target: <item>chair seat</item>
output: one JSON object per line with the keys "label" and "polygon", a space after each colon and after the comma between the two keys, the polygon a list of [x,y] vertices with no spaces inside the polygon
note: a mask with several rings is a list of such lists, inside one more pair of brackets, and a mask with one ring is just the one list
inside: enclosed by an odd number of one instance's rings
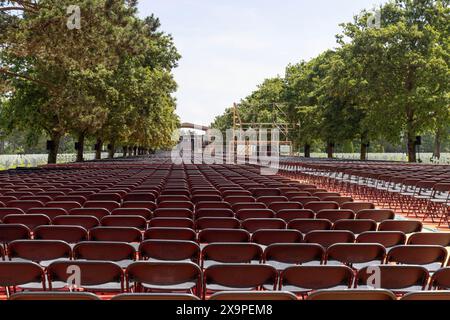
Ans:
{"label": "chair seat", "polygon": [[[213,260],[205,260],[203,263],[203,268],[205,268],[205,269],[211,266],[218,265],[226,265],[227,263],[215,261]],[[251,264],[260,264],[260,261],[256,260],[254,260],[249,263]],[[234,264],[233,262],[232,264]]]}
{"label": "chair seat", "polygon": [[193,289],[197,284],[196,282],[186,282],[184,283],[177,284],[171,285],[158,285],[148,284],[142,283],[142,285],[145,289],[159,291],[189,291]]}
{"label": "chair seat", "polygon": [[[399,288],[384,288],[382,289],[387,289],[397,294],[402,294],[419,291],[420,293],[422,290],[422,286],[409,286],[411,287]],[[364,285],[360,286],[359,285],[357,289],[366,290],[373,290],[377,289],[370,286]]]}
{"label": "chair seat", "polygon": [[[121,284],[116,282],[110,282],[108,283],[96,285],[82,285],[81,287],[85,289],[85,290],[94,291],[112,291],[116,292],[117,291],[121,291]],[[52,290],[61,290],[67,288],[67,283],[60,281],[53,281],[52,284]]]}
{"label": "chair seat", "polygon": [[[317,289],[305,288],[299,287],[292,285],[284,285],[282,289],[284,290],[282,291],[287,291],[295,293],[304,294],[308,293],[308,292],[316,290]],[[328,288],[320,288],[320,290],[343,290],[348,289],[348,286],[344,285],[338,285],[340,286],[336,286]]]}
{"label": "chair seat", "polygon": [[252,291],[256,289],[255,287],[229,287],[216,284],[208,284],[206,287],[207,291],[212,291],[216,292],[225,291]]}
{"label": "chair seat", "polygon": [[[268,261],[264,263],[273,267],[278,271],[282,271],[289,267],[295,266],[299,264],[291,263],[287,263],[271,260],[273,261]],[[321,261],[310,261],[300,264],[303,266],[319,266],[321,263]]]}

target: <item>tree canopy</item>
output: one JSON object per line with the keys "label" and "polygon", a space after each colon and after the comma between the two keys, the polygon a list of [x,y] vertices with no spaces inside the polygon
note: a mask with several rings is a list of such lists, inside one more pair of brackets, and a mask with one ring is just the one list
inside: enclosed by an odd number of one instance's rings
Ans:
{"label": "tree canopy", "polygon": [[[162,31],[159,19],[152,15],[144,19],[137,17],[137,0],[58,0],[20,1],[0,0],[0,64],[1,124],[6,134],[18,129],[35,135],[44,134],[50,139],[49,163],[56,163],[60,139],[69,133],[77,139],[78,161],[82,161],[85,139],[92,138],[96,140],[96,150],[100,151],[104,144],[108,144],[111,158],[118,146],[123,146],[126,155],[128,150],[136,154],[147,150],[171,146],[172,131],[177,128],[179,120],[175,113],[176,101],[172,95],[177,88],[172,72],[180,58],[171,36]],[[79,19],[78,27],[68,28],[72,18]],[[76,5],[78,9],[70,12],[71,5]],[[78,12],[80,17],[71,17]]]}

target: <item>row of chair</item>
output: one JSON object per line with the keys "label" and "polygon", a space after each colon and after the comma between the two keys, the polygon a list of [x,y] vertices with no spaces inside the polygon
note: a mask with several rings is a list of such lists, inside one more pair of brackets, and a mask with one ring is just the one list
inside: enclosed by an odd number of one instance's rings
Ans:
{"label": "row of chair", "polygon": [[431,276],[426,269],[420,266],[398,266],[384,265],[360,269],[356,274],[348,266],[290,266],[279,273],[273,266],[262,264],[217,264],[207,267],[204,271],[191,262],[135,262],[129,265],[125,271],[116,263],[101,261],[57,261],[50,264],[45,270],[35,263],[29,262],[0,262],[0,286],[4,287],[7,295],[18,290],[56,291],[76,289],[99,293],[110,292],[164,292],[168,293],[181,292],[190,293],[204,298],[213,293],[223,291],[245,291],[252,290],[287,291],[304,296],[313,291],[323,289],[347,289],[356,288],[363,289],[378,288],[391,290],[398,295],[414,291],[444,289],[450,289],[450,268],[441,268]]}
{"label": "row of chair", "polygon": [[[317,230],[309,231],[311,224],[315,224],[319,220],[294,220],[292,224],[298,224],[298,228],[306,233],[293,229],[258,229],[252,234],[244,229],[204,229],[197,233],[193,229],[185,228],[170,228],[156,227],[147,229],[144,233],[140,229],[129,227],[97,227],[88,231],[81,226],[41,226],[35,229],[31,237],[30,229],[23,225],[0,225],[0,241],[6,245],[12,241],[32,239],[37,240],[60,240],[73,244],[88,240],[93,241],[106,241],[125,242],[135,244],[140,243],[144,240],[180,240],[197,242],[201,244],[220,242],[254,242],[263,245],[278,243],[317,243],[325,247],[338,243],[379,243],[388,248],[406,243],[407,238],[406,234],[400,231],[370,231],[357,234],[347,230]],[[430,244],[448,246],[449,240],[449,233],[416,233],[411,236],[409,243],[418,244]],[[302,230],[299,225],[303,224]]]}
{"label": "row of chair", "polygon": [[124,242],[81,242],[72,247],[67,243],[62,241],[40,240],[17,240],[10,243],[5,251],[0,248],[0,260],[7,261],[33,261],[45,267],[57,260],[98,260],[115,262],[124,268],[137,260],[162,261],[190,261],[205,267],[215,264],[226,263],[265,263],[273,266],[278,270],[282,270],[293,265],[335,265],[345,264],[357,270],[370,265],[392,264],[411,265],[423,265],[430,273],[447,265],[447,249],[437,245],[400,245],[387,249],[382,244],[358,243],[338,243],[325,248],[318,244],[304,243],[275,243],[264,247],[255,243],[213,243],[201,247],[193,241],[147,240],[141,243],[138,248]]}

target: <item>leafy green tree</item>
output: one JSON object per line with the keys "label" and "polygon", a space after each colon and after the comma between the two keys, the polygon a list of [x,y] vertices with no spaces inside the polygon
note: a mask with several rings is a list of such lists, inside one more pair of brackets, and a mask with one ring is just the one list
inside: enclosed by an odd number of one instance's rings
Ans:
{"label": "leafy green tree", "polygon": [[438,108],[448,108],[448,103],[432,103],[432,96],[437,96],[439,101],[448,91],[448,58],[448,47],[442,46],[440,32],[442,28],[439,24],[449,20],[448,2],[428,0],[421,1],[405,0],[395,0],[384,5],[381,9],[381,28],[370,27],[367,23],[370,13],[365,11],[352,23],[344,24],[344,34],[350,40],[356,54],[352,56],[358,63],[364,66],[363,77],[367,83],[367,93],[370,97],[371,108],[368,116],[370,121],[385,138],[394,143],[400,142],[402,135],[407,140],[408,157],[410,162],[416,162],[416,136],[426,131],[432,124],[431,114]]}

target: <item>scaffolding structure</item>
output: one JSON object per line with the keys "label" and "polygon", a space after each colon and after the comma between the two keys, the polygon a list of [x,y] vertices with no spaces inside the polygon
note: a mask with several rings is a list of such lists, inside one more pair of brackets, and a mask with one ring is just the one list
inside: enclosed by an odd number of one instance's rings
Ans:
{"label": "scaffolding structure", "polygon": [[[281,134],[285,139],[278,141],[280,148],[278,151],[280,155],[289,156],[293,156],[293,143],[289,139],[289,134],[291,130],[295,130],[295,126],[291,123],[282,122],[278,122],[274,118],[272,122],[256,122],[246,123],[242,121],[239,111],[238,104],[234,103],[233,106],[233,136],[236,136],[236,132],[241,130],[256,129],[268,129],[272,130],[277,128]],[[281,107],[279,103],[273,103],[273,107],[275,108],[287,118],[289,117]],[[237,149],[238,141],[233,141],[234,147],[236,151]],[[246,151],[250,148],[248,146],[248,141],[244,142]]]}

